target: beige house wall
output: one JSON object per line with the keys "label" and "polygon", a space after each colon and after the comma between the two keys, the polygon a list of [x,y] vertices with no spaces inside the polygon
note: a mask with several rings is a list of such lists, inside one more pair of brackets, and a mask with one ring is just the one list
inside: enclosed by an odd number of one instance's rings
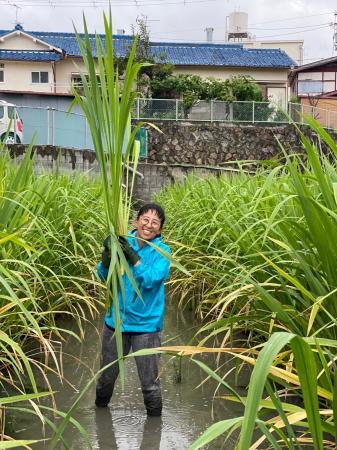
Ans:
{"label": "beige house wall", "polygon": [[78,74],[79,70],[85,72],[86,72],[85,67],[83,61],[79,58],[74,58],[66,57],[66,58],[56,63],[56,92],[60,94],[71,94],[71,84],[72,74]]}
{"label": "beige house wall", "polygon": [[301,40],[297,41],[290,40],[288,41],[253,41],[241,42],[245,48],[259,48],[280,49],[284,51],[299,65],[303,65],[303,46],[304,42]]}
{"label": "beige house wall", "polygon": [[179,67],[175,67],[174,72],[176,74],[193,74],[198,75],[204,78],[211,77],[224,80],[228,79],[234,76],[251,76],[259,85],[264,87],[266,96],[279,104],[285,105],[289,98],[288,79],[288,69],[258,69],[226,68],[215,68],[195,66],[181,66]]}
{"label": "beige house wall", "polygon": [[[51,62],[31,62],[9,61],[0,61],[0,63],[4,65],[4,82],[0,84],[0,91],[8,91],[42,93],[53,93],[53,71]],[[48,71],[49,83],[32,83],[32,78],[31,71]]]}
{"label": "beige house wall", "polygon": [[31,51],[44,50],[44,51],[48,50],[48,46],[43,44],[28,37],[22,34],[18,35],[19,34],[14,34],[6,38],[0,39],[0,50],[4,49],[5,50],[33,50]]}
{"label": "beige house wall", "polygon": [[288,77],[288,71],[285,69],[255,69],[233,68],[229,68],[225,67],[221,68],[215,68],[196,66],[179,66],[174,68],[174,73],[186,73],[184,74],[190,73],[204,77],[202,78],[212,77],[220,79],[227,79],[233,76],[243,75],[246,76],[252,76],[257,82],[278,83],[287,83]]}

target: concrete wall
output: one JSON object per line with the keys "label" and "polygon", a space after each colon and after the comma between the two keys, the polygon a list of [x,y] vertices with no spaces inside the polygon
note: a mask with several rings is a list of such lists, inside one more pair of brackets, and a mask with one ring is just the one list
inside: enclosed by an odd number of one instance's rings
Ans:
{"label": "concrete wall", "polygon": [[[202,123],[187,123],[164,122],[159,125],[163,133],[159,133],[153,130],[149,131],[149,147],[148,158],[140,162],[138,169],[145,177],[136,179],[135,197],[143,201],[148,201],[165,186],[174,181],[181,182],[187,174],[192,172],[203,177],[228,170],[233,166],[233,162],[237,160],[261,160],[270,159],[280,155],[280,149],[276,140],[278,138],[288,151],[301,152],[300,140],[293,125],[275,126],[254,126],[232,125],[221,123],[206,124]],[[36,146],[36,166],[54,170],[58,167],[70,171],[75,170],[86,171],[90,170],[93,176],[97,176],[99,172],[98,165],[94,152],[90,150],[58,149],[52,146]],[[12,145],[10,149],[11,155],[20,159],[25,151],[25,145]],[[313,138],[310,129],[302,128],[309,138]],[[337,135],[332,136],[337,142]]]}

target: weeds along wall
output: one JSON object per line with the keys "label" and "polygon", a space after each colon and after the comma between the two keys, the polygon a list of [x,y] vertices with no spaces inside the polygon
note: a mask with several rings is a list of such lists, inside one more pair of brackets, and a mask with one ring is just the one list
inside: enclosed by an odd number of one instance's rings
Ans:
{"label": "weeds along wall", "polygon": [[[149,201],[165,186],[174,181],[182,181],[188,173],[193,172],[202,177],[229,169],[231,162],[239,160],[266,160],[280,156],[279,140],[285,148],[292,152],[300,152],[302,148],[297,130],[292,124],[280,125],[271,125],[231,124],[220,122],[183,122],[163,121],[156,123],[163,133],[150,129],[148,133],[148,154],[146,159],[141,160],[137,170],[145,177],[138,177],[136,182],[135,197],[143,201]],[[100,172],[94,151],[85,149],[79,150],[46,145],[35,147],[37,168],[42,168],[54,170],[71,170],[90,171],[95,176]],[[11,156],[20,159],[25,152],[25,145],[14,145],[10,147]],[[313,131],[304,125],[301,130],[312,140],[319,142]],[[332,137],[337,141],[337,134],[331,132]],[[324,142],[321,148],[324,152]]]}

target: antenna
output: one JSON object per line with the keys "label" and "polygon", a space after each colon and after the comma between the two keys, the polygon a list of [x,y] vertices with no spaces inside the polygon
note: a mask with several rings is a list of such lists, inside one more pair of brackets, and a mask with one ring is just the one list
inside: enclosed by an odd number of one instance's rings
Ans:
{"label": "antenna", "polygon": [[19,9],[23,9],[21,7],[14,3],[7,3],[11,6],[15,7],[16,9],[15,25],[16,27],[16,25],[20,25],[20,22],[18,20],[18,15]]}

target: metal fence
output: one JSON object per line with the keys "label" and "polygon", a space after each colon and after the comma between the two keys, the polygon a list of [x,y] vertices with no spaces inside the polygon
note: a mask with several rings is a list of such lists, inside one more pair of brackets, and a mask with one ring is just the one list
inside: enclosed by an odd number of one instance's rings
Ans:
{"label": "metal fence", "polygon": [[[237,102],[199,101],[190,108],[186,108],[182,100],[171,99],[144,99],[138,98],[133,106],[132,115],[133,119],[141,119],[153,121],[184,121],[225,122],[243,123],[276,124],[288,123],[292,121],[303,124],[303,117],[310,114],[326,128],[337,129],[337,112],[312,106],[293,103],[289,103],[286,109],[282,108],[271,102]],[[16,107],[23,122],[24,143],[30,143],[34,134],[36,144],[46,144],[83,149],[93,149],[93,144],[89,128],[85,117],[81,114],[57,110],[53,108]]]}

